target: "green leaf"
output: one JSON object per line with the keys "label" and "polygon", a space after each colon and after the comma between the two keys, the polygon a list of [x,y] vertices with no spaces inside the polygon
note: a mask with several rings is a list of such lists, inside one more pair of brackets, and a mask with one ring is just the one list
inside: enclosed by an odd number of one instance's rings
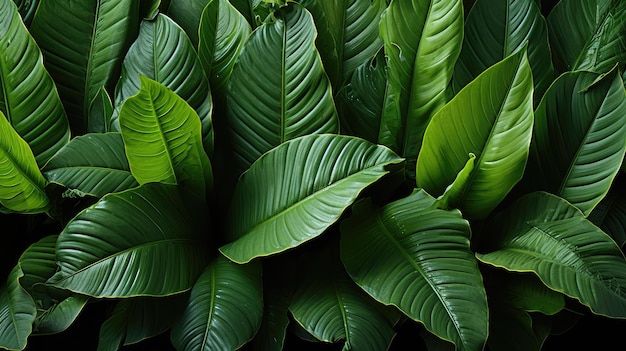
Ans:
{"label": "green leaf", "polygon": [[17,7],[24,23],[27,26],[29,26],[31,22],[40,0],[13,0]]}
{"label": "green leaf", "polygon": [[258,328],[263,310],[261,274],[260,266],[256,262],[248,265],[237,265],[220,256],[213,263],[209,265],[193,287],[189,301],[181,319],[173,326],[171,336],[172,344],[180,351],[236,350],[253,338]]}
{"label": "green leaf", "polygon": [[306,0],[301,2],[312,14],[319,33],[316,44],[324,62],[325,69],[335,89],[339,90],[343,83],[349,80],[355,70],[364,63],[370,61],[382,47],[382,42],[379,36],[379,28],[380,16],[387,6],[384,0],[372,0],[368,1],[354,0]]}
{"label": "green leaf", "polygon": [[308,11],[298,4],[292,4],[275,13],[276,20],[260,27],[251,35],[234,66],[227,91],[227,117],[229,122],[232,147],[231,160],[238,175],[248,169],[251,164],[264,153],[286,141],[304,135],[316,133],[338,133],[338,120],[332,96],[331,87],[315,45],[316,32],[313,20]]}
{"label": "green leaf", "polygon": [[449,205],[460,208],[468,218],[484,218],[492,211],[522,177],[527,160],[533,125],[533,91],[531,70],[524,49],[491,67],[463,89],[443,108],[434,116],[426,131],[423,144],[417,164],[417,179],[418,185],[434,196],[440,196],[465,166],[470,153],[476,155],[474,171],[470,174],[462,193],[457,196],[458,201]]}
{"label": "green leaf", "polygon": [[77,2],[62,1],[58,2],[42,1],[33,20],[30,30],[43,52],[46,66],[57,85],[73,130],[77,134],[83,134],[87,129],[90,102],[97,96],[101,86],[112,88],[119,74],[119,66],[138,25],[138,1],[128,0],[85,0]]}
{"label": "green leaf", "polygon": [[119,193],[108,194],[95,204],[80,212],[65,228],[58,238],[56,253],[59,271],[47,282],[53,286],[96,297],[167,296],[190,289],[206,263],[204,239],[207,230],[205,220],[208,209],[190,194],[182,192],[179,187],[157,183],[151,183]]}
{"label": "green leaf", "polygon": [[467,185],[467,183],[471,178],[472,173],[475,167],[476,155],[470,152],[469,157],[467,162],[463,168],[458,174],[453,183],[448,186],[443,194],[437,199],[438,203],[438,207],[444,209],[450,209],[450,203],[458,203],[460,195],[461,197],[464,189]]}
{"label": "green leaf", "polygon": [[116,88],[115,101],[115,108],[111,123],[113,129],[119,128],[118,122],[119,112],[124,101],[138,92],[141,86],[141,75],[150,78],[166,86],[186,101],[198,114],[202,123],[203,146],[209,155],[213,148],[213,132],[211,120],[212,106],[212,100],[208,80],[204,73],[199,59],[192,44],[187,36],[179,26],[165,15],[159,14],[153,21],[143,21],[141,25],[139,35],[129,50],[123,62],[121,76]]}
{"label": "green leaf", "polygon": [[46,181],[39,170],[34,156],[28,145],[17,133],[9,123],[2,112],[0,110],[0,203],[11,211],[25,213],[39,213],[47,211],[49,206],[49,200],[45,192]]}
{"label": "green leaf", "polygon": [[607,193],[613,180],[619,171],[626,148],[626,95],[619,73],[616,69],[605,75],[582,71],[565,73],[555,81],[542,100],[535,113],[535,125],[528,164],[523,185],[527,193],[536,190],[546,191],[564,198],[588,215]]}
{"label": "green leaf", "polygon": [[38,315],[35,324],[35,330],[33,334],[38,335],[44,335],[57,334],[62,332],[69,328],[76,320],[83,309],[89,301],[89,297],[83,295],[73,294],[53,304],[46,309],[38,310]]}
{"label": "green leaf", "polygon": [[71,189],[75,189],[92,196],[101,197],[109,193],[125,190],[137,186],[137,182],[131,173],[125,153],[122,137],[120,133],[96,133],[75,137],[49,161],[43,170],[44,177],[51,183],[55,183]]}
{"label": "green leaf", "polygon": [[394,0],[383,14],[380,24],[380,32],[387,58],[388,86],[379,139],[379,143],[387,146],[407,159],[407,168],[409,176],[414,178],[415,163],[420,150],[425,129],[434,113],[447,102],[446,91],[451,80],[455,62],[461,49],[463,34],[463,12],[461,0]]}
{"label": "green leaf", "polygon": [[371,142],[376,143],[379,135],[387,82],[386,65],[382,49],[376,57],[369,61],[364,63],[354,71],[350,80],[337,94],[336,99],[337,106],[340,111],[341,127],[342,134],[353,135],[363,138]]}
{"label": "green leaf", "polygon": [[97,351],[116,351],[124,346],[133,344],[158,335],[166,331],[173,325],[175,320],[183,312],[189,294],[179,294],[177,295],[157,298],[151,297],[142,297],[122,300],[116,304],[111,314],[101,326]]}
{"label": "green leaf", "polygon": [[152,182],[162,182],[170,184],[184,184],[198,194],[204,194],[207,186],[212,186],[210,162],[202,146],[201,123],[196,113],[183,99],[163,85],[142,75],[141,80],[141,88],[137,94],[127,99],[121,109],[119,119],[124,145],[132,174],[140,184]]}
{"label": "green leaf", "polygon": [[17,132],[29,145],[33,151],[39,167],[43,166],[48,159],[65,144],[69,141],[70,135],[68,121],[53,81],[44,67],[42,60],[42,55],[37,45],[21,21],[15,5],[11,0],[0,0],[0,112],[4,113],[6,117]]}
{"label": "green leaf", "polygon": [[556,196],[543,192],[536,192],[521,198],[491,221],[486,229],[491,247],[485,248],[485,252],[477,254],[478,259],[486,263],[512,271],[533,272],[550,288],[577,299],[597,314],[620,318],[626,317],[626,293],[623,288],[626,284],[626,261],[620,249],[612,239],[586,219],[578,209],[566,201]]}
{"label": "green leaf", "polygon": [[226,93],[226,87],[237,58],[251,32],[251,27],[243,16],[226,0],[210,0],[208,5],[204,9],[199,25],[199,35],[198,54],[205,71],[209,77],[212,90],[221,97],[219,101],[223,101]]}
{"label": "green leaf", "polygon": [[170,0],[169,4],[166,11],[168,16],[178,24],[185,32],[195,47],[197,47],[199,39],[198,28],[199,28],[201,15],[205,6],[214,0]]}
{"label": "green leaf", "polygon": [[554,78],[554,69],[552,63],[550,47],[548,41],[547,25],[539,7],[534,1],[522,0],[510,0],[493,2],[488,0],[480,0],[475,3],[466,20],[463,47],[455,67],[454,80],[457,91],[474,79],[489,67],[526,46],[529,63],[532,71],[535,90],[534,100],[537,104]]}
{"label": "green leaf", "polygon": [[470,224],[462,218],[458,210],[451,211],[438,209],[436,201],[422,190],[417,190],[410,196],[379,208],[373,207],[369,201],[353,207],[353,216],[341,223],[341,258],[351,278],[369,294],[382,303],[396,306],[405,314],[414,320],[421,322],[431,332],[443,339],[453,342],[459,350],[481,350],[487,338],[488,320],[486,294],[477,262],[470,250]]}
{"label": "green leaf", "polygon": [[319,340],[326,342],[336,342],[340,340],[345,340],[343,350],[384,350],[388,349],[395,334],[393,328],[398,321],[400,315],[397,310],[380,304],[362,291],[346,274],[339,260],[327,255],[317,255],[313,269],[304,272],[290,304],[290,310],[295,320],[308,332]]}
{"label": "green leaf", "polygon": [[264,13],[261,8],[262,0],[228,0],[246,19],[249,23],[252,28],[255,28],[263,22],[266,18],[267,13]]}
{"label": "green leaf", "polygon": [[220,248],[222,253],[234,262],[245,263],[256,257],[272,255],[297,246],[318,236],[339,219],[346,208],[352,204],[362,190],[380,179],[389,172],[388,167],[403,161],[387,148],[357,138],[335,135],[312,135],[295,139],[281,145],[264,155],[251,166],[250,170],[242,175],[236,187],[230,213],[230,236],[234,241]]}
{"label": "green leaf", "polygon": [[19,279],[24,275],[18,264],[11,272],[9,276],[7,285],[0,287],[0,347],[10,350],[21,350],[25,349],[28,338],[32,331],[32,326],[36,316],[36,307],[34,301],[25,289],[20,286]]}
{"label": "green leaf", "polygon": [[600,73],[608,72],[617,62],[623,68],[626,61],[626,23],[623,19],[626,14],[626,3],[620,0],[562,0],[554,7],[547,18],[551,48],[562,71],[577,70],[588,70]]}
{"label": "green leaf", "polygon": [[105,133],[109,131],[109,122],[113,113],[113,104],[109,95],[104,87],[101,87],[100,89],[89,105],[89,114],[87,124],[87,133]]}

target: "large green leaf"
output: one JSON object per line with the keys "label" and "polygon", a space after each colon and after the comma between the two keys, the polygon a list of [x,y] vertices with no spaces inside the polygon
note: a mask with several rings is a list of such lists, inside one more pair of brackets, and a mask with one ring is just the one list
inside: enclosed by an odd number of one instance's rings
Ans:
{"label": "large green leaf", "polygon": [[70,137],[68,121],[53,81],[44,67],[42,60],[42,55],[37,45],[21,21],[14,3],[10,0],[0,0],[0,109],[15,129],[30,146],[40,167],[44,165],[46,161],[68,141]]}
{"label": "large green leaf", "polygon": [[59,184],[70,189],[77,190],[84,194],[101,197],[108,193],[121,191],[138,185],[130,170],[125,153],[122,137],[120,133],[107,133],[103,134],[95,133],[73,138],[69,143],[50,159],[43,170],[44,176],[49,182]]}
{"label": "large green leaf", "polygon": [[457,200],[449,205],[462,209],[463,214],[473,219],[487,216],[506,195],[522,176],[527,160],[533,125],[533,90],[531,70],[524,49],[491,67],[468,85],[434,116],[426,131],[417,166],[417,184],[434,196],[440,196],[465,166],[470,154],[474,154],[476,158],[473,172],[469,175],[462,193],[456,196]]}
{"label": "large green leaf", "polygon": [[263,310],[261,274],[260,266],[257,262],[246,265],[238,265],[220,256],[214,262],[209,265],[193,287],[189,301],[183,315],[172,328],[171,339],[174,346],[181,351],[235,350],[253,338],[260,324]]}
{"label": "large green leaf", "polygon": [[608,74],[604,75],[581,71],[566,73],[557,79],[546,93],[535,113],[535,125],[528,164],[524,178],[525,191],[529,192],[533,190],[543,190],[562,197],[579,208],[587,216],[608,191],[614,178],[619,171],[626,148],[626,91],[616,68]]}
{"label": "large green leaf", "polygon": [[0,110],[0,203],[11,211],[32,213],[45,212],[49,206],[49,200],[45,192],[46,181],[39,170],[34,156],[28,145],[17,133],[9,123],[2,112]]}
{"label": "large green leaf", "polygon": [[436,200],[422,190],[417,190],[410,196],[377,209],[369,201],[354,206],[354,215],[341,224],[341,258],[348,272],[354,281],[377,300],[388,305],[394,305],[411,318],[424,324],[427,329],[441,338],[453,342],[459,350],[480,350],[486,341],[488,319],[486,295],[478,265],[469,247],[470,231],[469,223],[462,218],[458,210],[447,211],[437,208]]}
{"label": "large green leaf", "polygon": [[59,270],[48,282],[53,286],[91,296],[102,297],[163,296],[181,292],[190,289],[206,263],[206,250],[204,239],[207,229],[206,219],[207,208],[192,195],[182,191],[180,187],[150,182],[140,187],[104,196],[100,201],[79,213],[65,228],[58,238],[56,252]]}
{"label": "large green leaf", "polygon": [[198,194],[204,194],[207,186],[212,186],[210,162],[202,146],[201,123],[196,113],[183,99],[163,85],[146,77],[141,76],[141,88],[139,92],[125,101],[121,109],[119,119],[124,145],[132,174],[140,184],[152,182],[162,182],[172,184],[184,184]]}
{"label": "large green leaf", "polygon": [[389,147],[407,159],[407,168],[409,176],[414,177],[416,159],[420,150],[425,129],[434,113],[447,102],[446,91],[451,80],[455,62],[461,49],[463,34],[463,12],[461,0],[394,0],[383,14],[380,24],[380,34],[384,42],[384,47],[387,58],[388,86],[379,139],[380,143]]}
{"label": "large green leaf", "polygon": [[166,12],[168,16],[183,28],[193,45],[197,47],[199,39],[198,29],[199,27],[201,15],[205,6],[214,0],[170,0]]}
{"label": "large green leaf", "polygon": [[290,304],[290,310],[295,320],[308,332],[321,341],[334,343],[341,340],[345,341],[343,350],[384,350],[388,349],[395,334],[393,328],[399,319],[400,313],[392,307],[382,305],[363,292],[350,278],[337,258],[327,255],[318,254],[311,268],[302,272],[299,284]]}
{"label": "large green leaf", "polygon": [[46,66],[56,83],[71,123],[72,129],[80,135],[88,129],[88,111],[90,103],[102,86],[112,88],[119,74],[119,66],[132,38],[136,34],[139,18],[139,1],[127,0],[83,0],[81,1],[42,1],[33,20],[30,30],[44,54]]}
{"label": "large green leaf", "polygon": [[490,246],[485,252],[476,255],[483,262],[512,271],[533,272],[549,287],[577,299],[583,304],[590,307],[593,312],[598,314],[622,318],[626,318],[626,261],[620,249],[611,238],[586,219],[578,209],[566,201],[554,195],[543,192],[536,192],[523,197],[517,201],[491,221],[486,229]]}
{"label": "large green leaf", "polygon": [[137,343],[145,339],[161,334],[170,328],[183,311],[189,294],[179,294],[177,295],[157,298],[153,297],[142,297],[122,300],[116,304],[111,314],[101,326],[97,351],[116,351],[123,346]]}
{"label": "large green leaf", "polygon": [[202,13],[199,26],[199,35],[198,54],[210,81],[213,92],[219,95],[220,101],[224,101],[226,86],[237,58],[251,32],[251,27],[243,16],[226,0],[211,0]]}
{"label": "large green leaf", "polygon": [[0,287],[0,348],[4,348],[10,350],[23,350],[26,346],[27,340],[31,333],[33,324],[36,316],[36,306],[33,300],[26,290],[20,286],[19,280],[24,274],[18,266],[13,269],[8,278],[8,284]]}
{"label": "large green leaf", "polygon": [[230,213],[230,237],[234,241],[220,248],[221,252],[235,262],[245,263],[256,257],[278,253],[297,246],[322,234],[327,228],[338,220],[346,208],[352,204],[362,190],[387,174],[389,166],[401,163],[402,159],[385,147],[352,137],[333,135],[312,135],[298,138],[280,145],[257,160],[247,172],[242,175],[236,187]]}
{"label": "large green leaf", "polygon": [[213,132],[211,120],[212,102],[209,84],[199,59],[193,46],[184,31],[174,22],[165,15],[159,14],[154,20],[142,22],[139,35],[129,50],[123,62],[121,78],[116,88],[115,107],[111,123],[113,128],[118,128],[118,116],[122,105],[125,100],[139,91],[141,86],[141,76],[145,76],[165,85],[185,100],[198,114],[202,123],[202,133],[204,148],[210,154],[213,148]]}
{"label": "large green leaf", "polygon": [[324,62],[325,69],[337,92],[344,83],[349,80],[353,72],[362,64],[371,60],[382,46],[382,42],[379,36],[379,28],[380,16],[387,6],[385,0],[371,0],[367,1],[355,0],[306,0],[301,2],[312,14],[319,33],[316,44]]}
{"label": "large green leaf", "polygon": [[619,0],[561,0],[553,9],[547,17],[551,47],[561,71],[578,70],[588,70],[600,73],[608,72],[617,62],[622,68],[626,63],[626,23],[623,19],[626,14],[626,2]]}
{"label": "large green leaf", "polygon": [[315,133],[333,133],[338,131],[338,120],[332,96],[331,87],[315,45],[316,32],[313,20],[308,11],[298,4],[292,4],[275,13],[276,20],[260,27],[251,35],[234,66],[227,91],[227,117],[229,122],[232,147],[232,160],[237,174],[245,171],[259,156],[282,143],[299,136]]}
{"label": "large green leaf", "polygon": [[466,85],[489,67],[493,65],[526,46],[528,58],[532,71],[535,90],[534,100],[538,102],[554,78],[554,71],[548,39],[547,26],[539,8],[534,1],[524,0],[514,0],[498,1],[480,0],[475,3],[466,20],[463,47],[455,67],[454,76],[454,81],[457,90]]}

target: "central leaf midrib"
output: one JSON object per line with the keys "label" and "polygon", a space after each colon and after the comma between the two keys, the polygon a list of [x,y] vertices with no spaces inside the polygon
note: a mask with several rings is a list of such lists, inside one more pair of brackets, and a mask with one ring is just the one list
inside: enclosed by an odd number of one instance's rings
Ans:
{"label": "central leaf midrib", "polygon": [[207,318],[207,322],[203,336],[201,346],[199,350],[201,351],[205,350],[210,332],[211,327],[211,323],[213,319],[214,310],[216,302],[217,281],[216,276],[217,267],[211,265],[210,282],[211,287],[210,292],[211,294],[209,303],[209,310]]}
{"label": "central leaf midrib", "polygon": [[281,83],[280,90],[281,88],[280,114],[279,116],[280,120],[279,143],[285,142],[286,126],[286,97],[287,93],[286,88],[286,76],[287,66],[286,68],[287,55],[286,51],[287,51],[288,38],[287,34],[288,30],[288,22],[285,16],[283,16],[282,48],[281,55]]}

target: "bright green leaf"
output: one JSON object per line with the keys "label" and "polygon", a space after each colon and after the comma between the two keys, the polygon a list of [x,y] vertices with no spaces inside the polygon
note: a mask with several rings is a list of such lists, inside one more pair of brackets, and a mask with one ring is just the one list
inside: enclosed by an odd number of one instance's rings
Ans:
{"label": "bright green leaf", "polygon": [[260,325],[263,310],[261,272],[258,262],[246,265],[239,265],[229,261],[220,255],[214,262],[210,264],[199,278],[191,291],[191,295],[181,319],[173,326],[171,336],[172,343],[179,351],[235,350],[251,340]]}
{"label": "bright green leaf", "polygon": [[512,271],[533,272],[550,288],[577,299],[597,314],[620,318],[626,317],[626,293],[623,288],[626,284],[626,261],[620,249],[611,238],[587,220],[577,208],[559,197],[543,192],[536,192],[523,197],[490,221],[486,229],[489,234],[488,239],[491,247],[485,248],[485,252],[477,254],[478,259],[486,263]]}
{"label": "bright green leaf", "polygon": [[470,227],[459,211],[438,209],[436,200],[420,189],[408,197],[379,208],[373,207],[369,201],[353,207],[354,215],[341,223],[341,258],[351,278],[369,294],[382,303],[396,306],[409,317],[424,324],[427,329],[441,338],[453,342],[459,350],[481,350],[487,339],[488,315],[486,294],[478,264],[470,248]]}
{"label": "bright green leaf", "polygon": [[58,238],[56,252],[59,270],[48,282],[52,286],[95,297],[163,296],[175,294],[190,289],[206,263],[206,251],[204,240],[207,231],[205,219],[208,209],[192,195],[182,191],[180,187],[156,183],[151,183],[119,193],[108,194],[95,204],[80,212],[65,228]]}
{"label": "bright green leaf", "polygon": [[474,170],[469,176],[462,193],[456,196],[458,200],[450,205],[461,209],[468,218],[484,218],[492,211],[522,177],[527,160],[533,124],[533,90],[531,70],[524,49],[491,67],[463,89],[444,107],[434,116],[426,131],[423,144],[417,164],[417,179],[418,185],[434,196],[440,196],[465,166],[470,153],[476,155]]}
{"label": "bright green leaf", "polygon": [[230,212],[230,228],[232,242],[220,248],[221,252],[235,262],[245,263],[256,257],[271,255],[297,246],[322,234],[327,228],[338,220],[346,208],[352,204],[362,190],[380,179],[389,172],[388,167],[403,161],[388,148],[356,138],[336,135],[312,135],[298,138],[280,145],[257,160],[238,182]]}
{"label": "bright green leaf", "polygon": [[458,203],[460,197],[463,193],[468,181],[471,179],[471,175],[475,167],[476,155],[470,152],[469,157],[467,162],[463,168],[457,175],[453,183],[448,186],[443,194],[437,199],[439,208],[446,209],[450,208],[449,203]]}

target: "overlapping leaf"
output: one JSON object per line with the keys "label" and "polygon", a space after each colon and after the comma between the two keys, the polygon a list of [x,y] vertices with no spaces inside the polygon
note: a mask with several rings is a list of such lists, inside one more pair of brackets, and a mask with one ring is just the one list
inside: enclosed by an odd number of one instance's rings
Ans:
{"label": "overlapping leaf", "polygon": [[394,305],[411,318],[424,324],[427,329],[441,338],[453,342],[459,350],[481,350],[486,341],[488,319],[486,295],[478,265],[469,246],[470,230],[469,223],[462,218],[458,210],[452,211],[437,209],[436,200],[420,189],[408,197],[376,209],[368,202],[355,206],[353,215],[341,224],[341,258],[348,272],[354,281],[377,300],[385,304]]}
{"label": "overlapping leaf", "polygon": [[474,168],[467,178],[463,190],[457,189],[456,201],[449,205],[462,209],[463,213],[470,218],[478,218],[487,216],[522,177],[527,160],[533,125],[533,88],[531,71],[524,49],[493,66],[468,85],[434,116],[426,131],[417,166],[417,184],[435,197],[441,195],[465,166],[471,153],[476,156]]}
{"label": "overlapping leaf", "polygon": [[189,351],[236,350],[247,342],[252,339],[260,323],[263,310],[261,274],[260,266],[256,262],[246,265],[237,265],[221,256],[209,265],[193,287],[189,301],[181,318],[173,327],[171,337],[173,345],[179,350]]}
{"label": "overlapping leaf", "polygon": [[2,112],[0,110],[0,203],[11,211],[29,213],[45,212],[49,206],[49,199],[45,192],[46,181],[38,168],[34,155],[28,145],[17,133],[9,123]]}
{"label": "overlapping leaf", "polygon": [[480,0],[475,3],[466,20],[463,46],[454,71],[454,81],[457,91],[474,79],[486,69],[526,46],[529,63],[532,71],[535,90],[534,100],[538,102],[552,81],[554,75],[546,23],[537,4],[533,1],[523,0],[510,0],[493,2],[488,0]]}
{"label": "overlapping leaf", "polygon": [[36,314],[36,306],[30,295],[19,284],[19,278],[24,275],[18,266],[9,275],[7,285],[0,287],[0,347],[10,350],[23,350],[26,346],[27,340],[32,331],[32,326],[35,320]]}
{"label": "overlapping leaf", "polygon": [[260,156],[271,149],[288,140],[304,135],[315,133],[333,133],[338,131],[338,121],[329,81],[315,46],[316,32],[312,17],[308,11],[300,5],[292,4],[275,13],[276,20],[260,27],[251,35],[234,66],[227,92],[227,114],[232,142],[232,156],[228,157],[233,163],[237,173],[242,173]]}
{"label": "overlapping leaf", "polygon": [[486,263],[513,271],[534,272],[549,287],[577,299],[583,304],[589,306],[593,312],[603,315],[622,318],[626,317],[626,261],[620,249],[612,239],[586,219],[578,209],[566,201],[548,193],[536,192],[523,197],[497,216],[489,225],[487,229],[490,234],[488,239],[492,247],[477,255],[478,259]]}
{"label": "overlapping leaf", "polygon": [[0,109],[16,131],[30,146],[40,167],[57,151],[68,142],[70,137],[68,121],[54,83],[43,65],[41,51],[21,21],[20,16],[14,3],[10,0],[0,0]]}
{"label": "overlapping leaf", "polygon": [[196,52],[188,37],[178,25],[165,15],[159,14],[154,20],[142,22],[139,35],[129,50],[123,62],[122,69],[122,74],[116,88],[115,101],[115,108],[111,123],[113,128],[119,128],[118,122],[119,110],[126,99],[136,94],[140,89],[142,76],[152,79],[166,86],[186,101],[198,114],[202,123],[202,134],[204,149],[210,154],[213,148],[213,132],[211,120],[212,106],[212,99],[208,81]]}
{"label": "overlapping leaf", "polygon": [[587,216],[608,191],[614,178],[619,171],[626,147],[626,93],[616,68],[609,73],[604,75],[581,71],[567,73],[558,78],[545,95],[535,113],[535,125],[524,182],[526,191],[543,190],[562,197],[580,209]]}
{"label": "overlapping leaf", "polygon": [[119,65],[122,61],[123,56],[136,32],[139,19],[139,1],[125,0],[85,0],[77,2],[61,1],[42,1],[33,20],[30,30],[44,54],[46,66],[56,83],[72,126],[72,130],[80,134],[89,129],[87,116],[90,104],[102,86],[112,89],[119,73]]}
{"label": "overlapping leaf", "polygon": [[240,179],[234,194],[230,214],[231,242],[220,249],[231,260],[244,263],[256,257],[270,255],[290,249],[318,236],[339,219],[344,210],[354,201],[362,190],[377,181],[389,172],[388,167],[403,161],[387,148],[352,137],[333,135],[312,135],[298,138],[280,145],[260,158]]}
{"label": "overlapping leaf", "polygon": [[53,286],[91,296],[102,297],[164,296],[189,290],[207,262],[203,239],[207,229],[205,220],[207,209],[194,197],[175,186],[156,183],[150,183],[123,192],[106,195],[94,205],[80,212],[65,228],[58,238],[56,252],[59,270],[48,282]]}
{"label": "overlapping leaf", "polygon": [[167,15],[181,27],[182,27],[194,46],[198,47],[199,38],[198,29],[200,22],[201,15],[205,6],[214,0],[170,0],[166,10]]}
{"label": "overlapping leaf", "polygon": [[45,177],[49,182],[59,184],[68,188],[76,190],[84,194],[101,197],[108,193],[121,191],[139,185],[131,173],[125,153],[122,137],[120,133],[109,133],[103,134],[95,133],[76,137],[72,140],[51,159],[43,170]]}
{"label": "overlapping leaf", "polygon": [[461,0],[397,0],[392,2],[384,13],[380,23],[380,34],[383,40],[385,52],[387,57],[388,85],[379,139],[380,143],[389,147],[407,159],[408,174],[413,178],[416,159],[420,150],[425,129],[434,113],[447,102],[446,91],[451,80],[455,62],[461,49],[463,34],[463,12]]}

